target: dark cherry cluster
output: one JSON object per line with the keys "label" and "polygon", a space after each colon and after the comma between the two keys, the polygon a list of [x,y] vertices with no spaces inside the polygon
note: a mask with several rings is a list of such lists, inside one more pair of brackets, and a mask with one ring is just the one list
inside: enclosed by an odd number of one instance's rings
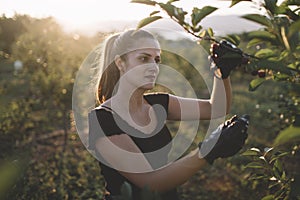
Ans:
{"label": "dark cherry cluster", "polygon": [[264,70],[255,70],[251,72],[251,75],[260,77],[261,78],[267,77],[266,76],[266,71]]}

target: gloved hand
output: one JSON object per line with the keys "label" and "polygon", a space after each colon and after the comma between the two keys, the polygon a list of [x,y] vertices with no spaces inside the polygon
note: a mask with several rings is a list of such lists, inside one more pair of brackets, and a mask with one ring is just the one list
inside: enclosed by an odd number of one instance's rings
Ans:
{"label": "gloved hand", "polygon": [[210,50],[211,56],[210,56],[213,62],[211,67],[214,71],[216,77],[224,79],[228,77],[233,69],[241,65],[242,64],[246,64],[250,61],[248,57],[244,55],[243,51],[231,43],[227,41],[223,40],[224,41],[220,41],[220,43],[213,43],[211,46]]}
{"label": "gloved hand", "polygon": [[235,116],[221,124],[215,131],[213,131],[209,137],[199,144],[199,156],[200,156],[208,161],[208,163],[213,164],[214,160],[218,158],[226,158],[235,155],[244,145],[248,135],[247,132],[250,117],[248,115],[244,115],[241,117]]}

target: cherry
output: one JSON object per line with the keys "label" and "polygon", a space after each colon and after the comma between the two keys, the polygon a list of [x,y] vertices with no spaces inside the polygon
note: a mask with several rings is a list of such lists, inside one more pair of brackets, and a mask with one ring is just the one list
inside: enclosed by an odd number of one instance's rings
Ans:
{"label": "cherry", "polygon": [[214,57],[216,57],[216,56],[218,53],[220,49],[220,48],[219,44],[215,43],[214,42],[211,46],[210,52],[211,52]]}
{"label": "cherry", "polygon": [[215,51],[219,48],[219,44],[215,43],[214,42],[211,46],[213,51]]}
{"label": "cherry", "polygon": [[266,76],[266,72],[264,70],[260,70],[258,71],[258,75],[260,78],[264,78]]}

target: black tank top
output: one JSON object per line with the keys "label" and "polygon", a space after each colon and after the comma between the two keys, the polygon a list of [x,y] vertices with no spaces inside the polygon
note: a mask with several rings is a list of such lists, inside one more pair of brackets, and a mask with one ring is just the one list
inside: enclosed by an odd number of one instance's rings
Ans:
{"label": "black tank top", "polygon": [[[143,133],[131,126],[124,120],[121,119],[114,111],[109,108],[100,107],[93,110],[89,113],[89,144],[88,148],[91,150],[95,150],[95,141],[100,137],[124,134],[130,133],[129,136],[140,149],[143,153],[152,152],[160,149],[166,145],[168,149],[165,155],[161,154],[160,153],[159,158],[153,157],[153,153],[146,157],[147,159],[154,169],[159,168],[167,164],[168,157],[168,153],[171,148],[171,142],[172,138],[170,132],[165,123],[168,111],[169,95],[164,93],[157,93],[153,94],[148,94],[144,96],[145,100],[153,107],[156,114],[159,129],[155,131],[155,134],[145,137],[137,137]],[[116,170],[108,166],[101,162],[99,162],[101,169],[101,173],[105,180],[106,184],[105,189],[112,195],[121,195],[121,187],[125,181],[131,185],[133,198],[135,200],[141,199],[140,194],[141,196],[142,189],[137,187],[123,176]],[[167,200],[171,199],[174,200],[178,199],[176,189],[160,194],[162,200]],[[96,152],[97,157],[101,157],[101,153]],[[95,127],[101,125],[101,131]],[[114,121],[118,118],[118,124]],[[165,109],[163,114],[161,108]]]}

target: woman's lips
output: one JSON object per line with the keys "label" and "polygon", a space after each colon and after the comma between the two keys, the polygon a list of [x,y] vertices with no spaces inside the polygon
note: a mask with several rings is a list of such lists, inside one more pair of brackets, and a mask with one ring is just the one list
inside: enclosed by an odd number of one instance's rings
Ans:
{"label": "woman's lips", "polygon": [[144,77],[147,77],[145,78],[151,79],[155,79],[157,77],[154,75],[148,75]]}

